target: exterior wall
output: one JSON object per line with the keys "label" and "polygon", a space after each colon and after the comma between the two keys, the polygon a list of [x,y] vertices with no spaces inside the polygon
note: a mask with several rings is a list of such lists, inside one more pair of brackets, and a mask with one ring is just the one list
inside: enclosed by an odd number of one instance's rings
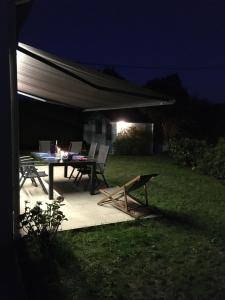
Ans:
{"label": "exterior wall", "polygon": [[[149,154],[153,154],[153,138],[154,124],[152,123],[132,123],[132,126],[138,128],[136,129],[140,129],[145,130],[149,132]],[[117,136],[117,123],[115,122],[111,122],[112,126],[112,143],[114,142]],[[112,148],[112,152],[113,154],[113,150]]]}
{"label": "exterior wall", "polygon": [[[109,145],[110,147],[110,153],[113,153],[113,142],[115,141],[117,134],[117,123],[115,122],[109,122],[109,120],[105,119],[101,119],[100,117],[96,117],[96,119],[92,119],[87,122],[84,126],[84,129],[83,140],[90,144],[93,142],[97,142],[99,146],[101,144]],[[133,123],[133,124],[137,129],[141,129],[145,130],[149,132],[149,154],[153,154],[153,135],[154,125],[151,123]],[[98,121],[101,120],[102,122],[102,133],[100,134],[96,133],[96,121]],[[111,136],[110,139],[107,135],[107,126],[108,126],[111,125]]]}
{"label": "exterior wall", "polygon": [[100,144],[109,145],[110,147],[110,151],[111,153],[112,140],[107,138],[107,124],[111,124],[104,119],[102,119],[102,133],[96,133],[96,120],[89,120],[88,123],[84,124],[83,136],[83,140],[89,144],[90,144],[93,142],[98,142],[98,148]]}

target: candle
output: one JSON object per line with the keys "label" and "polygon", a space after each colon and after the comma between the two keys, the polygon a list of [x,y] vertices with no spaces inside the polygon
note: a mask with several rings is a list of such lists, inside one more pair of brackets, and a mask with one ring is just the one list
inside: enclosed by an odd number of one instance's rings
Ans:
{"label": "candle", "polygon": [[60,152],[60,155],[61,161],[64,155],[64,151],[62,149]]}

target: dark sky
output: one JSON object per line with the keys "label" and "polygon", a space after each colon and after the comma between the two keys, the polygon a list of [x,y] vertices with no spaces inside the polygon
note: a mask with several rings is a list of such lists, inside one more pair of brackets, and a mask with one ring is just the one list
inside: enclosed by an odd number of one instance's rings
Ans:
{"label": "dark sky", "polygon": [[[125,0],[62,0],[36,0],[20,33],[20,41],[70,60],[76,62],[87,62],[99,64],[104,64],[97,66],[93,65],[90,67],[99,69],[105,66],[124,65],[131,67],[115,67],[116,71],[129,80],[138,84],[143,84],[151,79],[163,77],[175,72],[179,73],[185,87],[191,95],[209,99],[214,102],[225,102],[225,0],[141,0],[137,1]],[[145,68],[136,68],[141,66]]]}

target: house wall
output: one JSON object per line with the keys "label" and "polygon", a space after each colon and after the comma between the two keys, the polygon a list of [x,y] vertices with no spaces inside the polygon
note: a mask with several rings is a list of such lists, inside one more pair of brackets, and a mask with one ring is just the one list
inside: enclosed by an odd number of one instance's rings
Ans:
{"label": "house wall", "polygon": [[[98,142],[98,148],[100,144],[109,145],[110,147],[110,153],[111,151],[112,145],[112,141],[111,137],[110,140],[107,135],[107,126],[112,125],[107,120],[103,119],[98,119],[94,120],[89,120],[87,124],[86,122],[84,125],[83,134],[83,139],[86,143],[90,144],[93,142]],[[98,133],[96,130],[96,121],[99,122],[101,121],[102,122],[102,126],[101,133]]]}
{"label": "house wall", "polygon": [[[110,153],[113,153],[113,142],[115,141],[117,134],[117,122],[111,122],[107,119],[102,118],[100,117],[96,117],[96,119],[92,119],[88,120],[84,126],[83,136],[83,140],[89,144],[93,142],[97,142],[99,147],[100,144],[110,145]],[[149,154],[153,154],[153,133],[154,127],[152,123],[133,123],[133,124],[137,129],[141,129],[145,130],[149,132]],[[96,125],[97,122],[102,122],[102,128],[101,133],[96,132],[98,129]],[[110,127],[110,134],[106,131],[109,130],[109,125]]]}
{"label": "house wall", "polygon": [[[132,123],[132,126],[137,128],[138,129],[144,130],[148,132],[149,134],[149,154],[153,154],[153,138],[154,124],[152,123]],[[112,145],[115,140],[117,136],[117,122],[111,122],[112,126]],[[112,151],[113,153],[113,149],[112,147]]]}

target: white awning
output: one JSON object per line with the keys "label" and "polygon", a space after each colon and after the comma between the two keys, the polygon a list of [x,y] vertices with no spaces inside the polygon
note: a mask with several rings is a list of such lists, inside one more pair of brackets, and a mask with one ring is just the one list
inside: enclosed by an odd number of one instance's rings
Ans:
{"label": "white awning", "polygon": [[17,66],[18,92],[35,99],[79,108],[84,111],[90,111],[105,110],[127,108],[156,106],[173,104],[175,100],[145,88],[134,85],[125,80],[118,79],[96,70],[89,69],[80,65],[66,61],[48,53],[24,44],[19,43],[17,54]]}

